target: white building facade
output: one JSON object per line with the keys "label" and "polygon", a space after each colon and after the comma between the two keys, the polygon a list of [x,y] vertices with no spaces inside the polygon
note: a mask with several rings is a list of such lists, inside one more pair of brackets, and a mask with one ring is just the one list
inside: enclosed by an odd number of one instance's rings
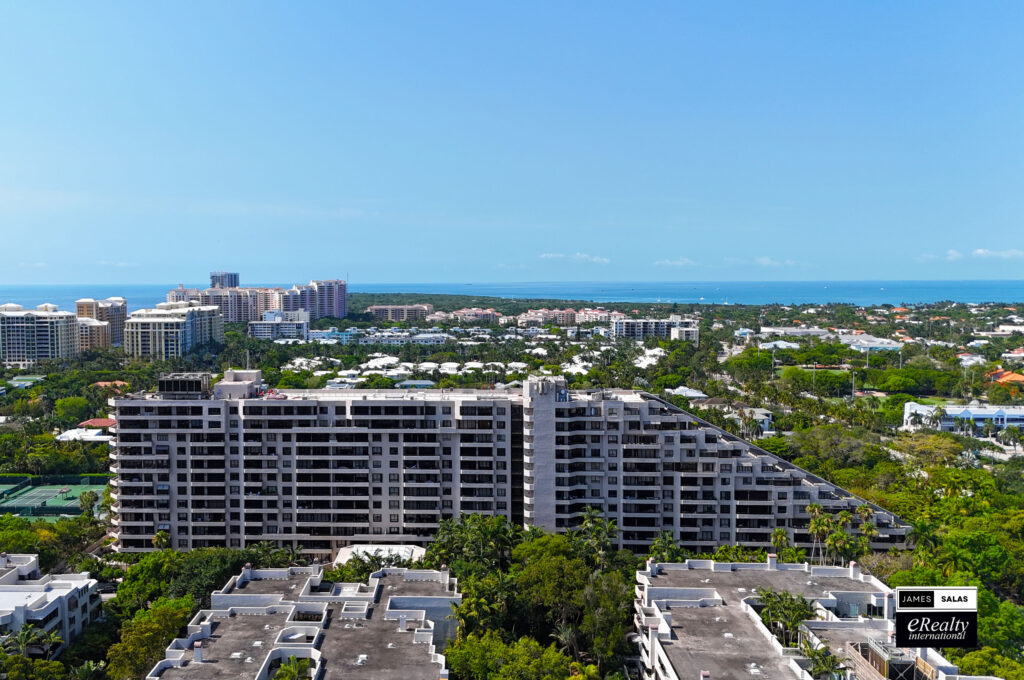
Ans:
{"label": "white building facade", "polygon": [[[769,547],[772,529],[784,527],[795,544],[809,547],[807,504],[820,502],[830,513],[864,504],[860,499],[649,394],[624,390],[570,392],[562,379],[529,379],[522,390],[283,390],[265,393],[258,371],[229,371],[213,390],[112,399],[118,421],[114,512],[118,551],[152,550],[152,535],[167,530],[176,549],[210,546],[239,547],[264,540],[299,545],[326,560],[347,544],[373,541],[420,544],[430,541],[441,520],[469,513],[507,516],[511,521],[563,532],[577,525],[589,505],[618,523],[621,547],[642,551],[665,530],[693,550],[710,550],[724,542]],[[902,544],[905,530],[891,514],[875,507],[879,550]]]}

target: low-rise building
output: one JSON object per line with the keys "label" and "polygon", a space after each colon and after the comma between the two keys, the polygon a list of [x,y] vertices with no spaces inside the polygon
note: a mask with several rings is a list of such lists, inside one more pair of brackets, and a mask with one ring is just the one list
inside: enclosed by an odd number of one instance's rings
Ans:
{"label": "low-rise building", "polygon": [[[13,634],[26,625],[32,625],[44,633],[56,632],[63,642],[55,650],[48,650],[50,655],[57,655],[73,640],[81,634],[85,626],[97,620],[101,614],[101,599],[96,589],[97,581],[89,577],[87,572],[73,574],[41,575],[37,555],[0,553],[0,638]],[[30,654],[43,655],[46,650],[29,648]]]}
{"label": "low-rise building", "polygon": [[1024,430],[1024,406],[998,405],[985,405],[975,402],[969,405],[950,405],[930,406],[911,401],[904,404],[903,426],[909,429],[917,428],[922,426],[949,432],[962,429],[958,422],[970,421],[974,431],[981,431],[988,421],[999,431],[1012,425]]}
{"label": "low-rise building", "polygon": [[449,638],[455,638],[455,623],[450,616],[452,606],[462,603],[456,580],[445,571],[386,568],[371,574],[366,583],[338,583],[325,580],[321,565],[275,569],[253,569],[249,565],[211,596],[211,608],[199,611],[186,627],[186,636],[172,641],[164,657],[148,674],[145,680],[263,680],[274,677],[280,666],[292,657],[308,660],[314,678],[321,680],[382,680],[389,677],[407,680],[435,680],[449,677],[442,652]]}
{"label": "low-rise building", "polygon": [[282,339],[307,339],[309,335],[309,312],[304,310],[290,312],[274,311],[265,312],[261,321],[250,321],[248,325],[248,333],[252,338],[273,340]]}
{"label": "low-rise building", "polygon": [[776,327],[768,326],[762,327],[759,333],[761,337],[782,336],[809,337],[823,337],[830,334],[829,330],[816,327],[810,327],[802,325],[792,327],[784,326]]}
{"label": "low-rise building", "polygon": [[763,623],[758,611],[762,604],[758,593],[769,590],[800,596],[812,604],[817,618],[804,621],[799,628],[800,637],[816,648],[826,647],[842,661],[844,680],[882,680],[926,678],[937,680],[983,680],[976,676],[960,675],[957,667],[932,648],[898,648],[893,644],[895,603],[894,591],[876,578],[863,573],[855,561],[846,566],[815,566],[808,564],[779,564],[772,553],[765,563],[729,563],[691,559],[683,563],[648,563],[646,570],[637,572],[634,621],[644,680],[731,679],[750,676],[786,680],[807,680],[810,664],[798,648],[784,647]]}

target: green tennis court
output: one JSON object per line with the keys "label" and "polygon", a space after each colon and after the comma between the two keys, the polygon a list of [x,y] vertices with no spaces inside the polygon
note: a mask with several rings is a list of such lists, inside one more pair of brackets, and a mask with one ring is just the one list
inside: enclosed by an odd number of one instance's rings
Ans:
{"label": "green tennis court", "polygon": [[7,506],[62,507],[77,508],[79,504],[79,497],[81,493],[91,490],[101,496],[106,486],[100,485],[50,485],[44,486],[28,487],[4,498],[0,503],[0,508]]}

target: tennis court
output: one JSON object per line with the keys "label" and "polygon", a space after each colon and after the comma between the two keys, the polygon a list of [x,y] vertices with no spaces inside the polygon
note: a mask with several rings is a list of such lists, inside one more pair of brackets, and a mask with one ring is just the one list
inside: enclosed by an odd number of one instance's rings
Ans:
{"label": "tennis court", "polygon": [[44,505],[48,507],[78,507],[80,494],[90,490],[95,492],[102,497],[105,486],[87,485],[52,485],[28,487],[12,495],[4,497],[0,504],[0,508],[7,506],[29,506],[40,507]]}

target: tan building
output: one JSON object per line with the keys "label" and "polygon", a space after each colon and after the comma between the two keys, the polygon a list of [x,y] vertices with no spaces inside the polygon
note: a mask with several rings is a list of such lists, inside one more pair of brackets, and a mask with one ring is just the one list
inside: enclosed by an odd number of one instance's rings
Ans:
{"label": "tan building", "polygon": [[159,303],[155,309],[143,309],[131,313],[126,321],[124,349],[129,356],[163,359],[180,357],[203,345],[224,342],[224,320],[219,308],[212,305],[202,305],[194,303]]}
{"label": "tan building", "polygon": [[376,320],[397,322],[425,320],[428,315],[434,312],[433,304],[426,303],[422,304],[404,305],[377,305],[371,306],[366,309],[366,313],[372,314]]}
{"label": "tan building", "polygon": [[85,351],[110,347],[112,342],[112,337],[111,324],[106,321],[102,321],[89,317],[78,317],[79,345],[79,351]]}
{"label": "tan building", "polygon": [[89,318],[109,323],[110,335],[110,344],[119,345],[123,342],[124,327],[127,316],[127,304],[125,299],[121,297],[111,297],[104,300],[97,300],[90,298],[84,298],[76,301],[76,315],[80,318]]}

